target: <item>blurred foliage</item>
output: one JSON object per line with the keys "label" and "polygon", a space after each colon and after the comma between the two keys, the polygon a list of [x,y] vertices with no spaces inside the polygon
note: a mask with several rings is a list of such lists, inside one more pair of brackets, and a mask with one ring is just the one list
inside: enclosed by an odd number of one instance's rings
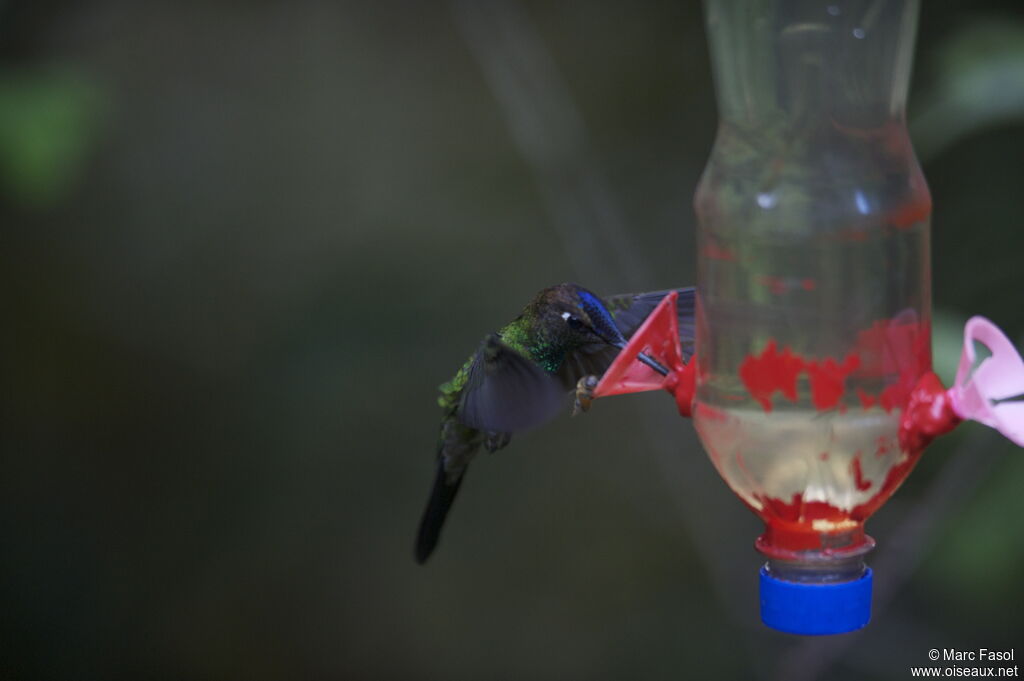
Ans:
{"label": "blurred foliage", "polygon": [[[583,158],[557,181],[534,159],[526,158],[459,17],[462,3],[19,1],[0,5],[0,283],[8,322],[0,339],[4,459],[0,485],[0,677],[13,679],[228,678],[464,679],[903,678],[931,647],[1019,646],[1024,614],[1006,605],[1021,601],[1024,554],[1014,520],[1020,513],[1021,454],[967,425],[937,443],[869,528],[880,544],[874,559],[917,570],[861,635],[808,642],[766,630],[756,619],[757,521],[720,482],[690,429],[659,394],[599,404],[594,413],[524,435],[470,472],[438,553],[424,569],[412,562],[412,537],[431,477],[437,425],[435,393],[485,333],[511,318],[538,287],[583,276],[562,246],[563,202],[588,190],[606,206],[598,219],[624,225],[646,289],[680,285],[694,280],[692,194],[714,136],[715,112],[699,3],[510,3],[514,25],[533,27],[509,52],[564,88],[558,102],[534,92],[532,112],[558,112],[582,134],[545,148]],[[958,326],[970,314],[986,314],[1016,338],[1024,336],[1020,267],[1024,194],[1020,8],[1017,0],[923,4],[910,115],[934,198],[935,357],[947,381],[959,350]],[[930,497],[958,463],[977,475],[947,501]],[[600,270],[582,282],[603,294],[628,285]],[[918,533],[914,512],[924,507],[935,521]]]}
{"label": "blurred foliage", "polygon": [[1024,88],[1021,83],[1024,66],[1024,22],[1018,16],[998,17],[983,17],[967,23],[957,31],[938,49],[931,65],[935,70],[934,87],[922,95],[918,111],[912,122],[916,150],[925,162],[964,137],[991,127],[1024,121]]}
{"label": "blurred foliage", "polygon": [[8,193],[13,199],[25,203],[39,205],[51,204],[62,198],[71,183],[83,170],[81,163],[97,133],[97,118],[101,95],[93,84],[79,75],[48,71],[38,72],[0,71],[0,172]]}
{"label": "blurred foliage", "polygon": [[1024,495],[1019,494],[1024,482],[1024,460],[1012,444],[1000,442],[998,446],[1007,458],[1000,475],[993,478],[976,501],[951,520],[941,540],[941,548],[934,561],[928,564],[922,575],[934,593],[939,594],[943,607],[958,613],[971,612],[974,617],[982,617],[1002,609],[1009,602],[1016,602],[1022,594],[1018,578],[1024,563],[1024,534],[1012,530],[1016,519],[1024,516]]}
{"label": "blurred foliage", "polygon": [[945,385],[951,385],[955,377],[963,349],[964,326],[967,321],[968,317],[951,311],[945,308],[936,308],[933,313],[932,341],[933,345],[933,365],[935,372],[942,380]]}

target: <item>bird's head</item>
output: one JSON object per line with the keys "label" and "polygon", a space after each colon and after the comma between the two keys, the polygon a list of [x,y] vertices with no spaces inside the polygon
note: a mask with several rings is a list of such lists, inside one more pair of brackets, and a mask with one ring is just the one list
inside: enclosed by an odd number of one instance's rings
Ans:
{"label": "bird's head", "polygon": [[605,304],[598,296],[577,284],[565,283],[541,291],[535,299],[533,307],[541,325],[561,338],[567,347],[578,347],[598,343],[602,343],[620,348],[624,346],[626,341]]}

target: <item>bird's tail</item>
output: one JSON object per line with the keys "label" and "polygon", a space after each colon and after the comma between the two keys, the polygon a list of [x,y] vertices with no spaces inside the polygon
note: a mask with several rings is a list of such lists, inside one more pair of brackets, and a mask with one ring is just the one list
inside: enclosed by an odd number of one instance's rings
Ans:
{"label": "bird's tail", "polygon": [[415,549],[415,556],[418,563],[423,564],[429,557],[437,545],[442,527],[463,479],[464,472],[453,482],[448,481],[444,465],[444,458],[439,456],[436,478],[430,496],[419,527]]}

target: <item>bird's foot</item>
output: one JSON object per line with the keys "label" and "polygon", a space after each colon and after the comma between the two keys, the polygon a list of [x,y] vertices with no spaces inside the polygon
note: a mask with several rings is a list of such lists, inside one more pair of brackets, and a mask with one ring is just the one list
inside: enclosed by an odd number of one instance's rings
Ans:
{"label": "bird's foot", "polygon": [[493,453],[506,446],[510,441],[512,433],[504,432],[489,431],[485,434],[484,445],[488,452]]}
{"label": "bird's foot", "polygon": [[599,382],[599,378],[594,375],[588,375],[579,379],[576,386],[573,416],[589,410],[592,402],[595,398],[593,392],[596,388]]}

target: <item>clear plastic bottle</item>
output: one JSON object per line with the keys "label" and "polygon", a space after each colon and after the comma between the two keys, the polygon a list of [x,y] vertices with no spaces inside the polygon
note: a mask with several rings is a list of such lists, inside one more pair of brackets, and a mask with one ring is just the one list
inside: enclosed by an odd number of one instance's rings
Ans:
{"label": "clear plastic bottle", "polygon": [[696,427],[713,463],[731,488],[767,523],[757,547],[769,557],[768,570],[796,581],[845,581],[864,572],[863,555],[873,544],[863,531],[863,521],[887,499],[914,465],[916,455],[901,451],[897,439],[899,416],[912,386],[930,367],[930,196],[907,133],[904,113],[918,6],[916,0],[762,0],[704,0],[720,118],[714,149],[694,198],[699,224]]}

